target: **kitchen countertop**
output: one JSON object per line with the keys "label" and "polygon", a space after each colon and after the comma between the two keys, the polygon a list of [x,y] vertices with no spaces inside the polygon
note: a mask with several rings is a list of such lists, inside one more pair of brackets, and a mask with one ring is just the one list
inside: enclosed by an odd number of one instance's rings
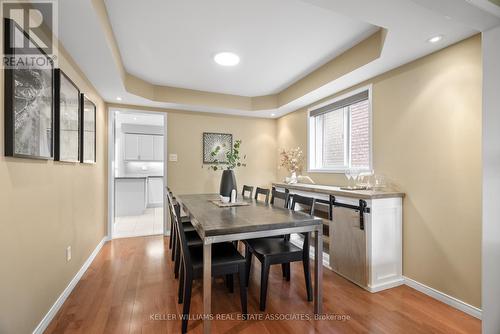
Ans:
{"label": "kitchen countertop", "polygon": [[280,188],[294,189],[295,190],[312,192],[324,194],[348,197],[364,199],[393,198],[396,197],[404,197],[405,195],[403,192],[395,191],[389,189],[385,190],[344,190],[337,186],[332,186],[313,184],[303,184],[299,183],[293,184],[288,184],[280,182],[277,182],[272,185]]}

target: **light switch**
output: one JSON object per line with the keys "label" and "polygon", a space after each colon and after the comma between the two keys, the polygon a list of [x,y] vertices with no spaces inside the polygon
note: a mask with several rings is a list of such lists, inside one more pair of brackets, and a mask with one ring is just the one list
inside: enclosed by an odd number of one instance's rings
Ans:
{"label": "light switch", "polygon": [[68,246],[66,249],[66,258],[67,262],[71,261],[72,255],[72,251],[71,246]]}
{"label": "light switch", "polygon": [[177,154],[169,154],[169,161],[173,162],[177,162],[178,160]]}

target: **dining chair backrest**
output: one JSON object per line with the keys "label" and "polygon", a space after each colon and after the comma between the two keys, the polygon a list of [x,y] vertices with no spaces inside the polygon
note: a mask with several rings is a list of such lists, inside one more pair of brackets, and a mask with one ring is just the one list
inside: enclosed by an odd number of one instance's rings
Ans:
{"label": "dining chair backrest", "polygon": [[[301,209],[305,209],[302,211],[310,215],[314,216],[315,209],[315,205],[316,201],[315,198],[298,195],[294,193],[292,201],[291,210],[297,210],[297,203]],[[309,243],[310,245],[309,239],[310,233],[301,233],[304,237],[303,250],[304,256],[308,256],[309,252]],[[285,236],[285,239],[289,239],[289,236]]]}
{"label": "dining chair backrest", "polygon": [[256,197],[254,197],[256,201],[260,201],[259,198],[259,196],[264,197],[265,195],[265,201],[264,199],[265,204],[268,204],[269,202],[270,189],[266,189],[258,187],[256,189],[255,196]]}
{"label": "dining chair backrest", "polygon": [[315,198],[303,196],[295,194],[294,193],[292,201],[291,210],[296,210],[297,208],[297,204],[302,208],[305,210],[302,210],[310,215],[314,215],[315,207]]}
{"label": "dining chair backrest", "polygon": [[[254,187],[252,186],[244,185],[243,187],[242,194],[243,198],[252,198],[253,191]],[[249,193],[249,195],[245,194],[248,193]]]}
{"label": "dining chair backrest", "polygon": [[174,224],[174,228],[176,229],[180,244],[181,253],[184,263],[190,266],[191,262],[190,255],[187,243],[184,227],[181,221],[180,216],[181,218],[180,206],[178,202],[170,198],[170,203],[171,219]]}
{"label": "dining chair backrest", "polygon": [[168,212],[171,224],[172,224],[172,227],[175,227],[175,223],[173,219],[173,215],[174,205],[176,202],[175,198],[172,192],[168,192],[167,195],[167,204]]}
{"label": "dining chair backrest", "polygon": [[[276,206],[280,205],[279,203],[283,202],[283,206],[284,208],[288,208],[289,206],[289,202],[290,196],[288,188],[287,190],[286,188],[284,192],[277,191],[275,187],[272,188],[271,199],[270,204],[274,206]],[[276,203],[276,199],[279,199],[278,203]]]}

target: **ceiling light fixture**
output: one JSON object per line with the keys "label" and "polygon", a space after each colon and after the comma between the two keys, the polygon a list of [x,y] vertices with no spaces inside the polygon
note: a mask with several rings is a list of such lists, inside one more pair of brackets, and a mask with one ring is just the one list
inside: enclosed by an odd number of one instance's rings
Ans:
{"label": "ceiling light fixture", "polygon": [[274,117],[275,115],[275,113],[271,113],[271,116]]}
{"label": "ceiling light fixture", "polygon": [[240,57],[236,54],[231,52],[220,52],[215,55],[213,59],[218,64],[222,66],[233,66],[237,65],[240,61]]}
{"label": "ceiling light fixture", "polygon": [[118,101],[122,101],[122,98],[118,96],[119,97],[116,97],[117,102]]}
{"label": "ceiling light fixture", "polygon": [[428,42],[431,43],[436,43],[442,40],[443,36],[441,35],[436,35],[438,36],[434,36],[428,39]]}

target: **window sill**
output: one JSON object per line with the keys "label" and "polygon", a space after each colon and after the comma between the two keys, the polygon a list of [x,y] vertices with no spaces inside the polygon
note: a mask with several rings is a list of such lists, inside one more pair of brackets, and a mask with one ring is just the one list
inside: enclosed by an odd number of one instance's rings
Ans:
{"label": "window sill", "polygon": [[307,172],[310,173],[323,173],[340,174],[345,174],[346,170],[344,169],[308,169]]}
{"label": "window sill", "polygon": [[321,173],[340,174],[344,174],[347,172],[345,171],[354,170],[358,171],[361,173],[365,172],[369,172],[371,169],[358,169],[352,168],[354,169],[309,169],[308,168],[307,173]]}

